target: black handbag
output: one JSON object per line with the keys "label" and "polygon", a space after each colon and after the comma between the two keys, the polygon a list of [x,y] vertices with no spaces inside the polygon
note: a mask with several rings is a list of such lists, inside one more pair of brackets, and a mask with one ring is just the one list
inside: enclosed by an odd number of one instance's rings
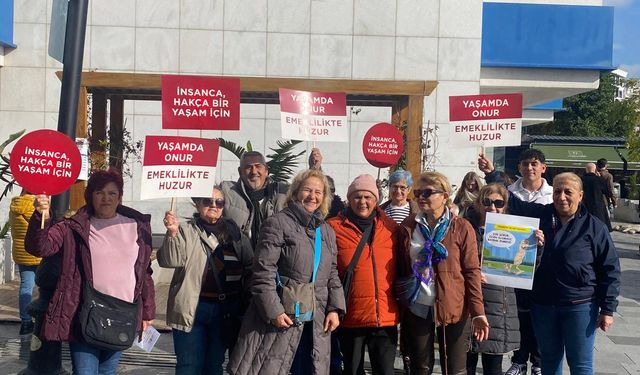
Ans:
{"label": "black handbag", "polygon": [[136,336],[138,325],[138,313],[140,306],[139,300],[133,303],[102,293],[93,288],[88,281],[83,285],[82,302],[77,317],[82,340],[88,344],[104,350],[121,351],[130,348]]}
{"label": "black handbag", "polygon": [[348,304],[353,276],[354,270],[362,252],[363,248],[365,244],[369,239],[371,235],[374,222],[365,229],[365,230],[360,241],[357,246],[353,257],[349,264],[348,268],[343,277],[342,280],[344,295],[345,299]]}

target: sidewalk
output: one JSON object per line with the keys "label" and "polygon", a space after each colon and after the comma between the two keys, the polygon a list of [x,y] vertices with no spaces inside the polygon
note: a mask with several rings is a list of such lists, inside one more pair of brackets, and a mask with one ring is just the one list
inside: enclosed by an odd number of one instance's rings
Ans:
{"label": "sidewalk", "polygon": [[[638,250],[640,243],[640,234],[613,232],[612,234],[620,259],[622,271],[622,283],[618,311],[615,316],[615,322],[611,330],[606,333],[598,330],[594,354],[597,375],[631,374],[640,375],[640,256]],[[126,350],[118,374],[172,374],[174,361],[171,335],[165,324],[166,304],[169,284],[160,282],[156,287],[157,316],[153,326],[164,332],[154,351],[148,354],[136,349]],[[28,343],[21,342],[18,333],[19,329],[18,308],[18,295],[19,281],[14,281],[0,286],[0,367],[3,374],[16,373],[25,367],[28,356]],[[66,368],[70,368],[66,345],[63,349],[63,358]],[[509,356],[505,356],[503,370],[507,369],[510,363]],[[401,362],[396,360],[397,373],[401,374]],[[569,370],[565,365],[565,374]],[[440,373],[438,366],[435,373]]]}

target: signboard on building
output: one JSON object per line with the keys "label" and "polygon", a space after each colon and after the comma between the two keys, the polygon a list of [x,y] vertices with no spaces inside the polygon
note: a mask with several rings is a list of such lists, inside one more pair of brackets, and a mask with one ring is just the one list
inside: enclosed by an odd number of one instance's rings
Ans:
{"label": "signboard on building", "polygon": [[219,150],[219,141],[215,139],[207,139],[192,137],[164,136],[147,136],[145,140],[141,184],[141,199],[184,197],[210,197],[215,181],[215,175]]}
{"label": "signboard on building", "polygon": [[240,81],[236,78],[172,75],[163,75],[161,85],[162,95],[162,129],[226,130],[240,130]]}
{"label": "signboard on building", "polygon": [[397,163],[401,156],[403,151],[403,137],[401,132],[394,126],[388,123],[378,123],[371,127],[366,133],[363,139],[362,149],[366,160],[372,165],[379,168],[385,168],[393,165]]}
{"label": "signboard on building", "polygon": [[57,195],[67,190],[76,180],[80,172],[82,162],[80,153],[74,141],[64,134],[53,130],[44,129],[34,131],[26,134],[16,142],[12,150],[10,158],[10,168],[13,176],[19,185],[32,194],[38,194]]}
{"label": "signboard on building", "polygon": [[307,141],[349,142],[349,129],[347,125],[346,106],[346,93],[339,93],[313,92],[285,89],[280,89],[279,93],[281,116],[281,132],[282,138]]}
{"label": "signboard on building", "polygon": [[490,147],[520,145],[521,141],[522,115],[522,93],[512,94],[473,95],[463,96],[449,96],[450,143],[459,146],[471,146],[478,145]]}

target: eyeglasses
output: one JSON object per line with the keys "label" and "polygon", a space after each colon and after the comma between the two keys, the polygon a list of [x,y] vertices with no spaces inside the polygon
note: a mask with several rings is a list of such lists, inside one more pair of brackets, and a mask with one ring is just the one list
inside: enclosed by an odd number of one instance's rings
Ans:
{"label": "eyeglasses", "polygon": [[444,192],[445,191],[430,189],[415,189],[413,190],[415,198],[421,198],[426,199],[430,197],[431,195],[436,194],[443,194]]}
{"label": "eyeglasses", "polygon": [[200,201],[201,205],[205,207],[209,207],[213,205],[217,208],[223,208],[225,204],[225,200],[221,198],[214,199],[210,198],[201,198]]}
{"label": "eyeglasses", "polygon": [[391,185],[391,189],[394,190],[398,190],[402,192],[404,192],[408,190],[410,188],[407,186],[395,185]]}
{"label": "eyeglasses", "polygon": [[503,208],[505,205],[505,201],[500,199],[494,200],[493,201],[488,198],[484,198],[482,201],[483,206],[487,207],[491,207],[491,205],[493,205],[497,208]]}

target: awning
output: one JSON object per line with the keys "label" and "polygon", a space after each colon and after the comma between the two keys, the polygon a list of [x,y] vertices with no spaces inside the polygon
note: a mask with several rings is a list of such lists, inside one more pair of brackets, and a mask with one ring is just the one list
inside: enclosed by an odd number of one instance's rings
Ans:
{"label": "awning", "polygon": [[640,171],[640,162],[630,162],[629,159],[629,150],[625,148],[618,148],[618,150],[622,155],[628,162],[628,170],[633,170]]}
{"label": "awning", "polygon": [[[614,146],[608,145],[597,146],[593,145],[563,145],[539,144],[531,144],[531,148],[537,148],[545,154],[546,162],[547,166],[551,167],[566,168],[584,168],[585,164],[591,162],[595,163],[598,159],[603,158],[607,159],[609,169],[623,170],[623,163]],[[628,170],[640,170],[640,163],[630,163],[628,165]],[[628,152],[626,149],[618,148],[622,152]]]}

